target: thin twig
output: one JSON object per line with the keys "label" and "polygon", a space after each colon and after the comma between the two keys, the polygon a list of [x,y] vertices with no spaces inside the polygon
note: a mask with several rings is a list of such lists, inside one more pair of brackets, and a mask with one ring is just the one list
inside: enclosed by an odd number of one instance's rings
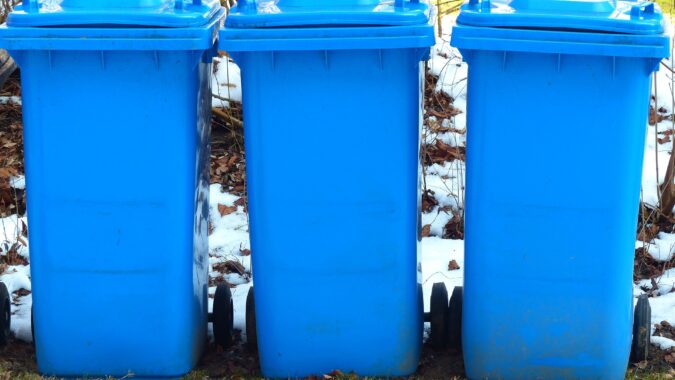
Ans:
{"label": "thin twig", "polygon": [[220,100],[230,102],[232,102],[235,101],[227,97],[221,96],[216,94],[212,94],[212,97],[217,99]]}
{"label": "thin twig", "polygon": [[227,122],[229,121],[232,125],[238,128],[243,128],[243,122],[240,120],[218,108],[212,108],[212,112],[218,117],[224,121]]}

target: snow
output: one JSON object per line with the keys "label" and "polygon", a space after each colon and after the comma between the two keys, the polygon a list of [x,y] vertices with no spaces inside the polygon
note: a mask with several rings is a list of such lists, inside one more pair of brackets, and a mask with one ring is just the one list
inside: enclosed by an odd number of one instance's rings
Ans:
{"label": "snow", "polygon": [[[675,325],[675,292],[669,292],[671,293],[664,294],[657,297],[650,298],[652,329],[652,333],[654,330],[654,324],[658,324],[663,321],[668,321],[671,325]],[[651,342],[658,345],[663,349],[666,349],[675,346],[675,341],[664,337],[659,337],[651,336]],[[675,273],[670,275],[675,277]]]}
{"label": "snow", "polygon": [[[665,295],[674,291],[675,289],[675,267],[664,272],[661,276],[654,278],[654,281],[656,285],[656,289],[652,290],[656,292],[657,295]],[[641,280],[636,284],[638,288],[643,289],[652,289],[652,284],[651,280],[645,279]],[[640,295],[644,291],[640,290]]]}
{"label": "snow", "polygon": [[17,215],[13,215],[5,218],[0,218],[0,254],[5,255],[10,248],[16,244],[17,253],[27,258],[29,257],[28,250],[28,239],[22,236],[23,226],[27,224],[27,217],[17,217]]}
{"label": "snow", "polygon": [[[450,295],[454,286],[462,286],[463,282],[464,266],[464,245],[462,240],[442,239],[438,237],[423,238],[421,247],[422,253],[422,269],[424,300],[425,310],[429,312],[431,290],[434,283],[441,282],[445,283],[447,289]],[[448,263],[453,260],[456,261],[460,268],[452,271],[448,271]]]}
{"label": "snow", "polygon": [[[22,236],[23,225],[27,225],[27,220],[26,216],[18,218],[16,214],[5,218],[0,218],[0,254],[5,256],[10,249],[14,248],[18,254],[27,258],[29,257],[28,240]],[[28,295],[23,297],[18,297],[12,296],[12,304],[11,308],[12,318],[11,329],[17,338],[26,341],[32,341],[30,314],[32,302],[32,297]],[[10,265],[0,277],[0,279],[6,286],[11,296],[13,293],[22,289],[29,291],[31,290],[30,272],[30,265]]]}
{"label": "snow", "polygon": [[[466,111],[467,91],[468,65],[462,60],[461,55],[458,50],[449,45],[450,35],[446,33],[451,30],[454,20],[451,16],[443,18],[443,31],[445,32],[432,49],[432,56],[428,63],[429,72],[439,77],[436,87],[436,91],[443,91],[454,99],[453,103],[454,107]],[[463,112],[453,118],[454,128],[460,131],[466,130],[466,114]],[[461,139],[465,139],[465,135],[462,135]]]}
{"label": "snow", "polygon": [[[219,97],[241,102],[242,97],[240,71],[238,66],[227,56],[222,56],[224,57],[216,58],[214,63],[215,73],[212,78],[212,92]],[[213,107],[219,107],[224,108],[229,107],[229,101],[213,97]]]}
{"label": "snow", "polygon": [[[672,138],[675,136],[671,136],[671,140],[662,144],[657,142],[656,138],[662,138],[667,137],[662,133],[675,128],[675,123],[671,120],[667,119],[653,126],[647,126],[647,132],[643,168],[642,192],[643,202],[652,205],[658,205],[658,186],[664,182],[665,178],[665,170],[673,147]],[[673,63],[671,60],[665,60],[656,75],[656,79],[652,85],[653,93],[656,93],[656,99],[652,99],[651,104],[653,108],[657,110],[662,109],[666,110],[665,115],[671,115],[674,101],[673,94],[673,74],[669,69]],[[658,181],[657,178],[657,167],[658,169]]]}
{"label": "snow", "polygon": [[[240,251],[250,248],[248,229],[248,216],[244,213],[243,206],[238,206],[236,211],[222,217],[218,209],[218,205],[233,206],[239,197],[222,191],[222,185],[215,184],[210,186],[210,220],[213,230],[209,238],[210,264],[209,277],[219,277],[220,273],[213,271],[214,264],[232,260],[239,262],[245,269],[250,274],[250,256],[241,256]],[[252,283],[249,277],[235,273],[224,275],[225,280],[230,284],[238,286],[231,289],[233,299],[234,319],[234,328],[242,331],[242,338],[245,339],[245,314],[246,296]],[[214,295],[216,287],[209,287],[209,294]],[[212,311],[213,299],[209,299],[209,311]]]}
{"label": "snow", "polygon": [[651,339],[651,343],[658,346],[660,349],[665,350],[675,347],[675,341],[672,340],[664,337],[656,336],[652,336]]}
{"label": "snow", "polygon": [[[18,297],[12,296],[13,301],[11,307],[12,318],[11,321],[11,329],[17,338],[24,341],[32,342],[31,323],[31,315],[32,297],[30,294],[23,297]],[[31,290],[30,271],[30,266],[9,266],[0,279],[7,287],[8,291],[11,295],[15,292],[23,289],[29,291]]]}
{"label": "snow", "polygon": [[648,252],[655,260],[660,261],[668,261],[672,258],[675,251],[675,234],[660,232],[657,236],[648,246]]}
{"label": "snow", "polygon": [[16,96],[0,96],[0,104],[4,105],[5,104],[10,104],[21,105],[22,101],[20,97]]}
{"label": "snow", "polygon": [[25,176],[21,175],[17,176],[11,176],[9,179],[9,183],[10,187],[18,190],[18,189],[22,190],[25,189]]}

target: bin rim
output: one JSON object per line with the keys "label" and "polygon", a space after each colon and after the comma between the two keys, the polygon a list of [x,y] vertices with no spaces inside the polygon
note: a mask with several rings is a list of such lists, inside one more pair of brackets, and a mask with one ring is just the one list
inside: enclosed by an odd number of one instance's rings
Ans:
{"label": "bin rim", "polygon": [[345,26],[337,25],[331,26],[321,25],[310,27],[256,28],[231,28],[226,26],[219,31],[219,49],[228,52],[285,51],[342,50],[383,49],[420,48],[428,49],[436,43],[436,37],[434,27],[437,9],[431,5],[429,9],[429,14],[424,23],[410,25],[388,26],[377,25],[373,26],[360,25]]}
{"label": "bin rim", "polygon": [[107,27],[62,27],[56,28],[34,27],[11,27],[6,24],[0,25],[0,47],[9,51],[26,50],[51,50],[89,51],[93,50],[110,51],[118,51],[122,50],[139,51],[145,50],[154,51],[203,50],[213,49],[217,38],[217,32],[225,15],[225,9],[221,9],[205,24],[197,27],[177,28],[164,28],[160,27],[152,28],[135,27],[129,28]]}
{"label": "bin rim", "polygon": [[670,29],[668,25],[663,33],[651,35],[571,31],[545,30],[536,30],[512,28],[480,27],[457,24],[452,28],[451,45],[459,49],[465,56],[473,50],[513,52],[547,53],[556,54],[589,55],[619,57],[652,58],[659,60],[670,56]]}
{"label": "bin rim", "polygon": [[520,28],[548,30],[572,30],[632,34],[658,34],[663,33],[666,27],[662,12],[658,4],[650,1],[608,0],[470,0],[460,7],[460,13],[457,18],[457,24],[472,26]]}
{"label": "bin rim", "polygon": [[317,4],[312,0],[278,0],[274,1],[252,0],[239,0],[239,4],[231,10],[226,21],[226,27],[247,29],[252,28],[301,27],[368,26],[397,26],[426,24],[433,13],[429,0],[363,0],[350,3],[337,4],[323,3]]}
{"label": "bin rim", "polygon": [[24,0],[22,4],[17,5],[7,16],[7,24],[11,27],[61,27],[78,26],[165,27],[177,28],[188,27],[196,27],[208,23],[219,11],[221,7],[219,0],[201,0],[196,2],[192,0],[157,0],[155,5],[128,7],[121,6],[115,7],[95,4],[90,7],[85,7],[81,4],[72,6],[72,1],[67,0],[51,1]]}
{"label": "bin rim", "polygon": [[397,27],[361,27],[347,28],[343,27],[325,28],[295,28],[273,29],[222,29],[219,33],[219,49],[228,52],[281,51],[341,50],[382,49],[417,48],[429,48],[435,44],[435,36],[434,29],[432,24]]}

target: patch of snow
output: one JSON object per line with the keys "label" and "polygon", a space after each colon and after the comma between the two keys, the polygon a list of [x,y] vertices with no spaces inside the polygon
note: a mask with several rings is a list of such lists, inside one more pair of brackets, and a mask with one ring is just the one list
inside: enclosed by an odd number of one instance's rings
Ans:
{"label": "patch of snow", "polygon": [[[248,216],[244,211],[242,206],[238,206],[235,212],[222,216],[217,208],[219,204],[231,207],[240,197],[222,191],[222,186],[214,183],[210,188],[210,203],[209,216],[211,225],[213,229],[209,237],[209,259],[210,265],[209,274],[210,278],[221,277],[220,273],[213,271],[213,264],[220,263],[230,260],[239,262],[249,274],[251,267],[250,256],[240,256],[241,250],[250,249],[250,243],[248,229]],[[234,328],[242,331],[242,339],[246,342],[245,323],[246,300],[249,289],[253,284],[250,278],[234,273],[222,276],[229,283],[236,286],[231,289],[233,299],[234,321]],[[209,288],[209,294],[214,295],[216,286]],[[209,298],[209,312],[213,307],[213,299]],[[212,336],[212,327],[209,326],[210,336]]]}
{"label": "patch of snow", "polygon": [[20,97],[16,96],[0,96],[0,104],[4,105],[6,104],[10,104],[21,105],[22,101]]}
{"label": "patch of snow", "polygon": [[668,59],[664,59],[659,70],[656,75],[656,81],[653,85],[656,89],[656,100],[657,108],[663,108],[668,115],[673,112],[672,104],[675,99],[673,97],[673,93],[675,89],[673,89],[673,74],[669,69],[675,63]]}
{"label": "patch of snow", "polygon": [[440,207],[435,207],[432,211],[427,213],[423,213],[421,218],[422,220],[422,226],[430,225],[430,236],[442,237],[444,232],[444,228],[447,223],[451,220],[453,216],[451,213],[441,210],[440,211]]}
{"label": "patch of snow", "polygon": [[[464,244],[463,240],[456,240],[442,239],[438,237],[428,237],[422,239],[421,249],[422,261],[422,273],[424,301],[424,311],[430,311],[430,297],[433,284],[439,282],[445,283],[449,297],[452,293],[454,287],[463,285],[464,265]],[[456,270],[448,270],[448,263],[453,260],[456,261],[460,268]],[[429,323],[425,323],[425,337],[428,337]]]}
{"label": "patch of snow", "polygon": [[212,77],[212,92],[219,97],[224,99],[220,99],[213,96],[212,105],[214,107],[225,108],[229,107],[229,101],[225,99],[241,102],[242,98],[240,68],[227,56],[214,59],[214,64],[216,68],[216,73]]}
{"label": "patch of snow", "polygon": [[27,226],[27,217],[17,217],[17,215],[12,215],[4,218],[0,218],[0,254],[4,255],[16,244],[17,253],[27,258],[29,257],[28,239],[22,236],[23,226]]}
{"label": "patch of snow", "polygon": [[[654,325],[659,324],[663,321],[666,321],[672,325],[675,324],[675,292],[671,292],[657,297],[650,298],[652,331],[652,335],[655,329]],[[664,337],[651,336],[651,343],[657,345],[662,349],[668,349],[675,346],[675,341]],[[673,281],[672,278],[675,274],[675,269],[670,269],[669,281]]]}
{"label": "patch of snow", "polygon": [[17,175],[19,176],[11,176],[9,180],[9,184],[11,188],[22,190],[26,189],[25,188],[25,176],[21,175]]}
{"label": "patch of snow", "polygon": [[426,168],[426,189],[434,191],[434,197],[438,202],[440,207],[447,207],[453,210],[459,210],[463,207],[464,201],[465,165],[463,161],[456,160],[451,162],[444,162],[444,165],[434,164]]}
{"label": "patch of snow", "polygon": [[443,24],[444,35],[438,39],[436,45],[432,48],[431,57],[428,62],[428,67],[431,74],[438,76],[439,80],[436,84],[436,91],[440,91],[444,92],[454,99],[453,106],[463,112],[455,116],[452,121],[454,129],[461,131],[466,129],[466,113],[468,66],[462,59],[461,55],[458,50],[450,46],[449,42],[450,38],[449,33],[454,22],[454,17],[444,17]]}
{"label": "patch of snow", "polygon": [[32,342],[31,323],[32,294],[21,297],[15,297],[12,293],[23,289],[31,292],[30,267],[21,265],[19,266],[9,266],[0,279],[6,286],[12,300],[11,307],[12,318],[10,327],[17,339],[28,342]]}
{"label": "patch of snow", "polygon": [[229,215],[221,216],[218,208],[218,204],[226,206],[233,206],[239,197],[222,191],[222,187],[218,183],[210,186],[210,199],[211,199],[209,212],[211,225],[213,230],[209,237],[209,244],[210,256],[217,259],[213,263],[223,261],[227,259],[239,258],[246,269],[250,269],[250,259],[239,255],[240,251],[246,249],[250,249],[250,244],[248,230],[248,215],[244,213],[242,206],[238,206],[237,210]]}
{"label": "patch of snow", "polygon": [[651,308],[652,318],[652,323],[657,324],[663,321],[668,321],[671,325],[675,325],[675,292],[671,292],[657,297],[653,297],[649,299]]}
{"label": "patch of snow", "polygon": [[6,286],[10,294],[22,289],[26,290],[31,291],[30,270],[30,266],[19,265],[17,266],[9,266],[5,271],[0,277],[0,281],[2,281]]}
{"label": "patch of snow", "polygon": [[[466,147],[466,133],[449,132],[439,134],[436,138],[453,147]],[[464,115],[462,114],[455,116],[455,119],[461,115]]]}
{"label": "patch of snow", "polygon": [[675,251],[675,234],[660,232],[654,240],[649,244],[648,248],[648,252],[655,260],[660,261],[667,261],[671,259]]}
{"label": "patch of snow", "polygon": [[[643,202],[654,206],[658,205],[658,186],[664,182],[665,178],[666,170],[673,146],[672,140],[675,136],[670,136],[671,141],[659,143],[655,140],[659,138],[663,139],[667,136],[663,133],[675,128],[675,125],[672,120],[667,119],[653,126],[648,125],[647,130],[643,168],[642,191]],[[673,75],[668,69],[661,67],[656,76],[656,80],[652,86],[652,93],[656,98],[651,100],[651,105],[660,115],[669,115],[672,113],[673,95]],[[667,60],[663,62],[670,67],[671,61]],[[657,176],[657,163],[658,165],[658,179]],[[666,112],[659,112],[661,110]]]}
{"label": "patch of snow", "polygon": [[[658,186],[663,183],[665,176],[672,147],[672,142],[668,142],[664,144],[656,144],[655,140],[656,138],[657,130],[671,129],[671,121],[658,123],[656,126],[647,126],[647,131],[643,166],[642,189],[642,198],[643,202],[654,206],[658,205]],[[657,159],[658,161],[658,181],[657,178]],[[661,138],[664,136],[660,134],[657,137]]]}
{"label": "patch of snow", "polygon": [[25,296],[16,298],[11,307],[11,330],[17,339],[27,342],[32,342],[33,338],[32,336],[31,323],[32,295],[30,294]]}
{"label": "patch of snow", "polygon": [[671,348],[671,347],[675,347],[675,341],[667,338],[665,337],[655,336],[651,336],[650,340],[652,344],[657,345],[660,349],[665,350],[667,350]]}
{"label": "patch of snow", "polygon": [[[656,295],[665,295],[675,290],[675,267],[666,271],[660,276],[654,279],[657,288],[653,290]],[[638,295],[644,293],[643,289],[652,289],[652,281],[648,279],[644,279],[639,281],[636,285],[640,289],[641,293],[637,294]],[[672,312],[675,313],[675,310]]]}
{"label": "patch of snow", "polygon": [[[458,240],[444,239],[437,237],[428,237],[422,239],[421,249],[422,257],[422,269],[423,287],[425,296],[424,305],[426,311],[429,311],[429,306],[431,289],[434,283],[439,282],[445,283],[450,295],[455,286],[463,286],[464,264],[464,240]],[[456,261],[460,268],[452,271],[448,270],[448,263],[453,260]]]}

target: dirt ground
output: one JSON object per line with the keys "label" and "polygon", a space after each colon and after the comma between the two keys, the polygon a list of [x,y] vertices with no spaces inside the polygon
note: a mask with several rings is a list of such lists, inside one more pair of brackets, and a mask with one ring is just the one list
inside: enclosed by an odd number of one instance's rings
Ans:
{"label": "dirt ground", "polygon": [[[225,352],[210,345],[195,370],[186,376],[185,380],[210,379],[261,379],[256,355],[252,354],[240,343]],[[408,379],[465,379],[461,355],[446,350],[438,351],[424,345],[418,372]],[[43,379],[37,372],[34,349],[32,344],[16,341],[0,352],[0,379]],[[641,379],[658,380],[675,379],[675,369],[667,364],[663,358],[665,352],[652,348],[652,356],[649,361],[636,365],[631,365],[628,369],[625,379]],[[317,380],[321,379],[330,380],[354,380],[363,379],[353,374],[333,373],[309,377],[308,380]],[[126,378],[133,378],[132,374]]]}

